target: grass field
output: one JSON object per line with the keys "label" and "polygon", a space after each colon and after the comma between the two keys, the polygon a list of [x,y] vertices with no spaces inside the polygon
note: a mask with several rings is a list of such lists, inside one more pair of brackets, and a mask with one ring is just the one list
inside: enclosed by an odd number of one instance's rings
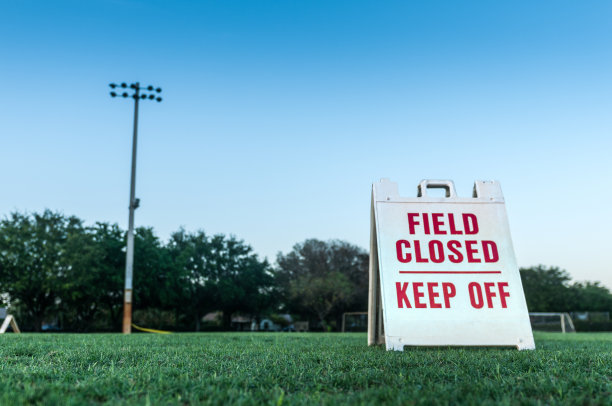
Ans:
{"label": "grass field", "polygon": [[366,334],[234,333],[161,335],[139,334],[128,336],[105,334],[88,335],[56,334],[6,334],[0,337],[0,404],[172,404],[377,404],[612,404],[612,333],[580,334],[538,333],[536,337],[537,350],[519,352],[515,350],[459,348],[409,349],[402,353],[366,347]]}

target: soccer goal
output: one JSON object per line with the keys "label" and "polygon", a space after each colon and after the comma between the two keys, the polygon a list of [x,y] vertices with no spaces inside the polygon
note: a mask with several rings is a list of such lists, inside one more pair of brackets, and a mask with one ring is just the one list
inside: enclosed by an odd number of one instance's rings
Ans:
{"label": "soccer goal", "polygon": [[10,315],[7,314],[6,308],[0,308],[0,320],[4,319],[4,320],[0,326],[0,334],[1,334],[5,333],[9,326],[9,324],[12,328],[13,332],[18,333],[20,333],[20,330],[15,320],[14,316]]}
{"label": "soccer goal", "polygon": [[347,312],[343,313],[342,320],[342,332],[363,332],[367,331],[367,320],[368,312]]}
{"label": "soccer goal", "polygon": [[529,313],[530,320],[533,330],[555,332],[560,332],[567,333],[576,332],[572,319],[568,313],[558,313],[550,312],[548,313]]}

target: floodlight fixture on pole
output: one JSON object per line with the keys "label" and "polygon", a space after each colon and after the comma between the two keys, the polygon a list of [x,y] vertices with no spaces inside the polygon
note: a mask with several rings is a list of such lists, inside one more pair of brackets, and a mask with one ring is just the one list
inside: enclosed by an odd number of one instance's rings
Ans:
{"label": "floodlight fixture on pole", "polygon": [[139,100],[155,100],[160,103],[162,99],[159,95],[163,89],[150,85],[145,87],[140,85],[138,82],[130,84],[124,82],[120,84],[111,83],[109,86],[112,90],[110,93],[111,97],[134,98],[134,118],[132,152],[129,208],[129,218],[127,240],[124,296],[124,310],[122,330],[123,334],[130,334],[132,321],[132,304],[134,249],[134,210],[139,207],[140,200],[135,197],[136,160],[137,144],[138,114]]}

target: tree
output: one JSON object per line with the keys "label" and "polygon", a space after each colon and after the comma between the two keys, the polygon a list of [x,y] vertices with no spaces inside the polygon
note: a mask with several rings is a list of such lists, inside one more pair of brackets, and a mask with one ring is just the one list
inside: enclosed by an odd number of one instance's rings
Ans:
{"label": "tree", "polygon": [[153,308],[157,309],[174,308],[177,292],[172,288],[176,285],[174,279],[178,277],[176,269],[172,265],[168,249],[155,234],[152,228],[146,227],[138,227],[135,233],[133,283],[134,306],[140,309]]}
{"label": "tree", "polygon": [[61,281],[69,270],[69,265],[66,260],[66,243],[68,236],[83,233],[82,221],[74,217],[66,217],[61,214],[47,210],[42,214],[26,214],[14,213],[0,222],[0,291],[9,295],[11,305],[18,305],[20,312],[37,332],[41,330],[44,317],[52,315],[52,311],[60,301]]}
{"label": "tree", "polygon": [[122,303],[125,255],[124,250],[125,244],[123,231],[115,224],[97,223],[94,227],[88,227],[78,232],[68,234],[65,244],[65,251],[66,273],[62,276],[61,303],[63,318],[68,329],[80,331],[88,331],[101,310],[106,308],[108,316],[107,328],[114,329],[119,328]]}
{"label": "tree", "polygon": [[573,306],[572,293],[569,288],[569,282],[571,278],[567,272],[557,267],[546,267],[541,265],[534,267],[520,269],[521,278],[529,311],[534,312],[565,312],[573,310]]}
{"label": "tree", "polygon": [[249,246],[234,237],[226,237],[220,234],[209,238],[202,230],[191,234],[180,230],[171,236],[168,247],[176,275],[180,275],[180,282],[176,290],[182,292],[181,306],[194,321],[196,331],[200,330],[200,321],[203,315],[210,311],[223,310],[223,326],[227,329],[231,328],[231,315],[240,311],[256,316],[267,306],[270,300],[269,294],[273,281],[271,270],[266,261],[260,261]]}
{"label": "tree", "polygon": [[[0,222],[0,303],[8,303],[22,314],[22,324],[40,332],[44,318],[59,318],[64,329],[86,331],[94,327],[105,329],[119,327],[122,308],[125,258],[125,233],[115,224],[98,223],[91,227],[84,227],[82,220],[46,210],[42,215],[14,213]],[[221,309],[224,315],[224,325],[229,329],[232,314],[239,311],[257,315],[271,303],[272,271],[267,261],[260,261],[249,246],[233,237],[219,235],[209,238],[202,232],[188,234],[182,230],[173,234],[168,244],[162,243],[151,228],[140,227],[135,231],[134,298],[135,309],[146,311],[174,310],[176,322],[182,314],[196,320],[195,329],[199,329],[200,319],[206,311]],[[107,323],[100,323],[101,316],[108,317]]]}
{"label": "tree", "polygon": [[598,282],[577,282],[570,284],[571,277],[567,272],[556,267],[539,266],[520,269],[521,277],[529,311],[534,312],[561,312],[584,311],[612,311],[612,293]]}
{"label": "tree", "polygon": [[601,286],[599,282],[575,282],[570,288],[574,302],[573,311],[595,311],[608,312],[612,311],[612,294],[608,288]]}
{"label": "tree", "polygon": [[366,251],[349,243],[336,240],[326,242],[314,239],[310,239],[294,246],[291,252],[285,255],[279,253],[277,260],[277,282],[284,307],[288,311],[299,314],[303,317],[309,318],[314,317],[321,323],[325,330],[333,319],[339,327],[343,312],[350,310],[366,310],[367,306],[369,257]]}
{"label": "tree", "polygon": [[337,308],[348,302],[351,298],[353,286],[346,276],[339,272],[331,272],[324,276],[312,276],[308,277],[302,276],[298,277],[289,283],[289,293],[291,300],[299,301],[306,306],[310,307],[310,311],[315,313],[324,330],[327,330],[328,324],[327,318],[335,309],[338,314]]}
{"label": "tree", "polygon": [[174,288],[177,293],[177,299],[175,303],[177,314],[179,309],[194,321],[195,331],[200,331],[201,325],[201,318],[209,311],[216,310],[214,294],[212,283],[209,283],[209,271],[206,267],[206,260],[210,255],[211,248],[207,236],[201,231],[191,234],[182,229],[171,235],[168,248],[177,283]]}
{"label": "tree", "polygon": [[214,293],[215,304],[223,311],[223,325],[226,329],[230,328],[232,314],[241,311],[257,316],[269,303],[269,297],[273,281],[273,275],[267,260],[260,261],[250,246],[232,236],[216,235],[209,240],[210,247],[205,262],[211,289]]}
{"label": "tree", "polygon": [[98,267],[99,273],[95,283],[98,288],[98,296],[99,305],[107,310],[108,316],[108,326],[115,331],[119,330],[121,325],[121,317],[123,310],[123,296],[124,290],[126,233],[116,224],[96,223],[96,226],[90,229],[93,234],[94,241],[98,248]]}

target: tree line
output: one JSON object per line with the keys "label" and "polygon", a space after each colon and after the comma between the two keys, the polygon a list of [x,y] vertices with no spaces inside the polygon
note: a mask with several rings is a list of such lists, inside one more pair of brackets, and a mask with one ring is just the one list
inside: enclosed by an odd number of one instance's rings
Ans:
{"label": "tree line", "polygon": [[521,277],[529,310],[533,312],[612,312],[612,294],[609,289],[597,282],[571,282],[571,277],[568,272],[557,267],[547,267],[541,265],[533,267],[521,269]]}
{"label": "tree line", "polygon": [[[212,326],[203,322],[204,315],[218,311],[221,316],[215,328],[232,329],[232,316],[244,315],[257,321],[270,315],[289,313],[296,320],[309,321],[312,330],[339,330],[344,311],[367,311],[369,253],[360,247],[339,240],[325,241],[310,239],[297,244],[287,254],[279,253],[274,264],[258,257],[249,245],[233,236],[207,234],[203,231],[189,232],[181,229],[171,234],[167,241],[161,241],[152,228],[140,227],[135,231],[134,276],[133,287],[134,321],[150,327],[167,328],[179,331],[200,331]],[[123,307],[126,233],[117,224],[99,223],[88,226],[79,218],[47,210],[42,213],[13,213],[0,221],[0,306],[9,304],[24,330],[40,331],[45,323],[51,322],[65,331],[120,331]],[[571,283],[569,273],[555,267],[537,266],[520,270],[529,310],[539,312],[612,311],[612,293],[597,282]]]}
{"label": "tree line", "polygon": [[[181,331],[201,331],[203,315],[220,310],[220,329],[230,329],[232,316],[242,314],[257,320],[271,314],[289,313],[299,320],[309,321],[312,328],[325,330],[339,328],[343,311],[367,310],[368,254],[363,249],[342,241],[307,240],[294,246],[293,250],[286,254],[279,253],[276,267],[257,256],[249,245],[233,236],[207,235],[204,231],[188,232],[182,229],[172,233],[166,242],[160,240],[152,228],[140,227],[135,230],[133,293],[134,321],[153,327],[163,327]],[[13,213],[0,221],[0,306],[9,304],[24,330],[42,331],[43,325],[51,322],[66,331],[119,331],[122,319],[126,234],[117,224],[99,223],[87,227],[80,218],[47,210],[42,213]]]}

